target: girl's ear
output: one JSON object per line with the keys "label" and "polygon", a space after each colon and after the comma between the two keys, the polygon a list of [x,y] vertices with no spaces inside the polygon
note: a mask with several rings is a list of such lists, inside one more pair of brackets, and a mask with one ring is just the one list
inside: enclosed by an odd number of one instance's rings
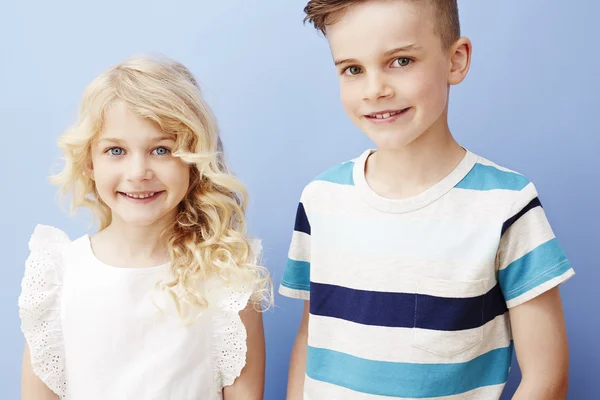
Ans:
{"label": "girl's ear", "polygon": [[85,164],[83,174],[87,177],[94,181],[94,175],[93,164],[91,160],[92,159],[88,159]]}

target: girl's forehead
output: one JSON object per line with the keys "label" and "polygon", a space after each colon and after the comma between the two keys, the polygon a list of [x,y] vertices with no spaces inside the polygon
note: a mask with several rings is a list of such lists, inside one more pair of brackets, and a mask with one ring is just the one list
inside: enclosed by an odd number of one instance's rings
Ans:
{"label": "girl's forehead", "polygon": [[104,141],[108,140],[117,141],[153,141],[176,140],[176,135],[164,132],[156,123],[149,119],[140,116],[133,111],[123,102],[118,102],[110,106],[105,114],[102,128],[97,136],[97,141]]}

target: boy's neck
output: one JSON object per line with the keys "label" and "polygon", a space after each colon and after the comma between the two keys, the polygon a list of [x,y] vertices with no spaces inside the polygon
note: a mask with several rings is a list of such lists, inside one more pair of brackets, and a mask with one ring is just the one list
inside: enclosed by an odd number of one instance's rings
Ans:
{"label": "boy's neck", "polygon": [[153,266],[163,264],[169,261],[166,239],[163,234],[166,224],[154,224],[151,226],[132,226],[115,219],[111,224],[92,238],[92,246],[96,257],[107,264],[119,267],[142,267]]}
{"label": "boy's neck", "polygon": [[407,146],[398,150],[378,150],[367,159],[365,170],[366,179],[372,189],[381,196],[392,199],[399,199],[411,197],[420,194],[439,182],[454,170],[464,158],[466,151],[456,141],[452,136],[445,120],[441,127],[433,127]]}

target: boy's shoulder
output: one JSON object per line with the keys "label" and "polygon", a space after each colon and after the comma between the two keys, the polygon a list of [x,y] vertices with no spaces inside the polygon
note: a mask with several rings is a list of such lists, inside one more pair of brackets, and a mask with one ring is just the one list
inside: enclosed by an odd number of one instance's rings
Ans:
{"label": "boy's shoulder", "polygon": [[328,192],[335,191],[339,189],[343,190],[355,186],[355,165],[360,162],[365,153],[364,154],[354,158],[348,159],[326,169],[315,176],[305,185],[303,192],[303,197],[326,191]]}
{"label": "boy's shoulder", "polygon": [[313,178],[309,184],[309,185],[316,182],[327,182],[339,185],[347,185],[354,186],[354,168],[357,162],[359,162],[361,157],[356,157],[337,164],[323,171]]}
{"label": "boy's shoulder", "polygon": [[533,185],[532,181],[521,172],[504,166],[483,156],[471,153],[474,157],[474,165],[457,186],[457,188],[467,188],[487,191],[490,190],[506,190],[519,192],[528,187]]}

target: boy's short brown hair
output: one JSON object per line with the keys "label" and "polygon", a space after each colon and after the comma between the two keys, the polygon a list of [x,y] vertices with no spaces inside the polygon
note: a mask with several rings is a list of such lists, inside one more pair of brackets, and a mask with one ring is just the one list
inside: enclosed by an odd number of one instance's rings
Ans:
{"label": "boy's short brown hair", "polygon": [[[306,16],[303,21],[311,23],[326,36],[326,26],[335,22],[350,7],[364,2],[369,0],[310,0],[304,9]],[[441,38],[444,48],[449,48],[456,40],[460,38],[460,26],[457,0],[410,0],[413,1],[428,1],[435,11],[435,31]]]}

